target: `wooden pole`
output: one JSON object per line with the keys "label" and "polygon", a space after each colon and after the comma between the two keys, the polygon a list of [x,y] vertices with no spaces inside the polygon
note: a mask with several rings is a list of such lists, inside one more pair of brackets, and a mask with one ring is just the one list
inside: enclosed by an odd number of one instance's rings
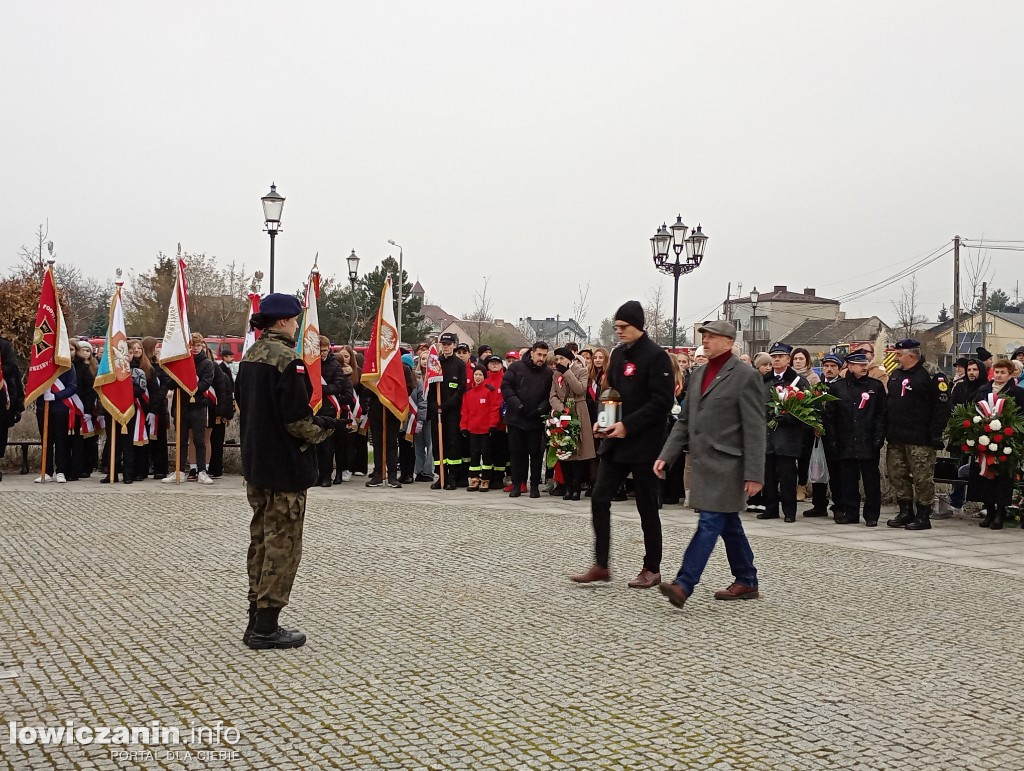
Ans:
{"label": "wooden pole", "polygon": [[115,480],[116,458],[116,441],[117,431],[119,424],[113,415],[111,415],[110,450],[109,481],[112,485]]}
{"label": "wooden pole", "polygon": [[383,485],[387,483],[388,468],[387,457],[388,453],[387,440],[387,432],[386,428],[388,409],[381,401],[382,417],[382,429],[381,433],[383,457],[383,469],[381,475]]}
{"label": "wooden pole", "polygon": [[175,422],[175,479],[177,484],[181,484],[180,461],[180,450],[181,452],[180,439],[181,407],[181,390],[175,394],[175,411],[176,415]]}
{"label": "wooden pole", "polygon": [[435,449],[440,459],[439,470],[439,479],[442,489],[445,483],[445,466],[443,450],[443,422],[441,419],[441,413],[440,409],[441,401],[441,381],[436,382],[437,391],[438,411],[437,415],[438,425],[438,441],[439,447]]}
{"label": "wooden pole", "polygon": [[41,466],[40,483],[46,483],[46,466],[48,443],[49,407],[50,402],[45,400],[43,402],[44,415],[43,418],[43,425],[41,441],[42,450],[41,459]]}

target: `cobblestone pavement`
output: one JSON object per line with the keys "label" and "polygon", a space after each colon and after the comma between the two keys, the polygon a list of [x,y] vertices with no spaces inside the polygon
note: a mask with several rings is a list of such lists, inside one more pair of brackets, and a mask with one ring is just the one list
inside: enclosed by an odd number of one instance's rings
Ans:
{"label": "cobblestone pavement", "polygon": [[[788,524],[748,520],[765,596],[754,602],[716,603],[710,593],[731,581],[721,547],[685,611],[671,608],[657,592],[629,590],[624,583],[639,569],[642,544],[633,504],[615,504],[612,584],[594,588],[574,586],[565,577],[590,563],[591,535],[587,504],[426,491],[422,484],[395,491],[352,484],[311,492],[302,565],[284,624],[303,627],[311,641],[299,650],[253,652],[243,646],[248,508],[238,479],[172,489],[152,482],[111,488],[92,481],[41,487],[7,474],[0,486],[0,757],[9,768],[317,768],[1021,768],[1024,685],[1022,666],[1024,533],[986,533],[970,522],[942,521],[928,534],[840,527],[818,520]],[[120,747],[154,755],[113,758],[110,746],[12,744],[9,727],[59,727],[68,719],[78,726],[161,725],[181,728],[181,741]],[[692,529],[693,514],[675,507],[665,513],[666,573],[672,574]],[[238,743],[191,742],[190,725],[215,727],[218,721],[238,729]],[[200,750],[234,752],[226,759],[199,758]]]}

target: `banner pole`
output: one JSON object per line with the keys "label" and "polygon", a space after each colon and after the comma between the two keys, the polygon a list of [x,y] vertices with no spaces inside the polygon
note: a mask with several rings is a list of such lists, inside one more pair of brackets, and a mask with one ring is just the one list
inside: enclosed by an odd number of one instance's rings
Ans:
{"label": "banner pole", "polygon": [[180,443],[181,407],[181,391],[179,390],[175,395],[175,411],[176,415],[175,420],[175,476],[176,484],[181,484],[180,459],[180,452],[181,448]]}
{"label": "banner pole", "polygon": [[386,423],[387,425],[387,409],[381,401],[382,432],[381,433],[383,456],[382,482],[386,484],[389,469],[387,459],[388,451]]}
{"label": "banner pole", "polygon": [[441,406],[441,383],[439,380],[436,384],[437,391],[438,411],[437,415],[438,425],[438,444],[441,445],[437,448],[438,456],[440,459],[440,474],[439,479],[441,487],[444,488],[445,482],[445,460],[443,452],[443,422],[441,419],[440,404]]}
{"label": "banner pole", "polygon": [[44,407],[43,424],[41,443],[42,447],[41,464],[40,483],[46,483],[46,467],[48,443],[49,407],[50,402],[45,400],[43,402]]}
{"label": "banner pole", "polygon": [[109,478],[111,484],[115,482],[116,459],[116,440],[118,423],[115,417],[111,413],[110,440],[110,446],[111,444],[110,455]]}

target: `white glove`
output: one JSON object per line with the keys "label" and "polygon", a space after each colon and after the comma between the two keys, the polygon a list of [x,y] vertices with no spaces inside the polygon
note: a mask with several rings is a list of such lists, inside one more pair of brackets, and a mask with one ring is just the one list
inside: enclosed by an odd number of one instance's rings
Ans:
{"label": "white glove", "polygon": [[55,396],[52,391],[48,391],[43,394],[43,399],[47,402],[55,400]]}

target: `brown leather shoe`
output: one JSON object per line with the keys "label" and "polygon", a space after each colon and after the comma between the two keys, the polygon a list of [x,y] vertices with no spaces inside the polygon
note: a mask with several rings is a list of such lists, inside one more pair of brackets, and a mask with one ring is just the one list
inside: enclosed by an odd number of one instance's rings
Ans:
{"label": "brown leather shoe", "polygon": [[685,590],[677,584],[673,582],[663,582],[658,585],[660,593],[667,597],[672,605],[679,608],[683,608],[688,596]]}
{"label": "brown leather shoe", "polygon": [[728,588],[714,592],[714,598],[720,600],[731,600],[754,599],[760,597],[757,587],[752,587],[734,582]]}
{"label": "brown leather shoe", "polygon": [[637,577],[628,583],[628,587],[633,588],[652,588],[659,585],[661,581],[661,574],[652,572],[644,568],[637,576]]}
{"label": "brown leather shoe", "polygon": [[594,563],[587,572],[578,575],[574,575],[569,578],[574,582],[586,584],[599,581],[610,582],[611,575],[609,569],[603,568]]}

